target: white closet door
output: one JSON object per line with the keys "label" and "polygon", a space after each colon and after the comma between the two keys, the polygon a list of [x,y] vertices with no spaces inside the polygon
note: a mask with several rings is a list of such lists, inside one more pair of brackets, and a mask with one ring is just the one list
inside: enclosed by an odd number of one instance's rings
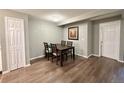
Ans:
{"label": "white closet door", "polygon": [[13,70],[24,66],[25,62],[25,50],[24,35],[24,21],[23,19],[19,19],[10,17],[6,17],[5,19],[6,29],[6,42],[7,58],[8,66],[10,70]]}
{"label": "white closet door", "polygon": [[119,53],[120,39],[120,21],[111,21],[113,22],[109,22],[100,24],[101,39],[102,45],[101,52],[102,56],[103,56],[115,59],[119,59]]}

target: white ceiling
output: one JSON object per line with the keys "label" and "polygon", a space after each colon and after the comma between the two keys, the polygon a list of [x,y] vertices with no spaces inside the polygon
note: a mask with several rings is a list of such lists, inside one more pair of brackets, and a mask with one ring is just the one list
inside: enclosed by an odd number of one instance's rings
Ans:
{"label": "white ceiling", "polygon": [[63,16],[63,19],[59,21],[59,22],[63,20],[78,16],[82,14],[87,13],[93,11],[97,11],[94,9],[95,10],[91,9],[17,9],[16,11],[28,14],[42,19],[47,19],[45,20],[53,21],[48,19],[47,18],[47,16],[55,15],[54,14]]}
{"label": "white ceiling", "polygon": [[63,18],[60,20],[56,22],[64,21],[63,20],[78,16],[85,13],[92,11],[96,11],[92,9],[21,9],[19,10],[20,9],[16,10],[16,11],[25,13],[30,15],[33,16],[43,19],[47,20],[55,22],[51,19],[51,20],[49,18],[49,16],[55,15],[59,15]]}
{"label": "white ceiling", "polygon": [[[80,16],[87,15],[89,14],[89,16],[91,12],[93,14],[97,12],[98,12],[102,11],[100,12],[107,11],[108,14],[110,10],[110,13],[112,10],[113,12],[113,10],[107,9],[17,9],[13,11],[15,11],[25,13],[32,16],[42,19],[58,23],[60,23],[66,20],[75,18]],[[118,11],[116,10],[114,10],[114,11]]]}

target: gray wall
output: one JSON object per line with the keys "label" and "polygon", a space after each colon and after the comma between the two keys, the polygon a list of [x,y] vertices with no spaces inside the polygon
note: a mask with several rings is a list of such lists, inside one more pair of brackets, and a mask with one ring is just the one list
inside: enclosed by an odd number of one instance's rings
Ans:
{"label": "gray wall", "polygon": [[124,62],[124,10],[122,13],[121,26],[120,41],[120,60],[123,60]]}
{"label": "gray wall", "polygon": [[93,23],[93,28],[92,26],[93,31],[92,29],[93,33],[92,31],[93,35],[93,39],[92,40],[93,44],[92,42],[93,46],[92,44],[93,48],[92,46],[93,50],[92,48],[93,52],[92,50],[93,54],[99,55],[99,23]]}
{"label": "gray wall", "polygon": [[32,58],[42,56],[44,55],[44,49],[43,42],[54,43],[60,43],[60,42],[62,39],[62,33],[63,29],[61,27],[57,27],[57,24],[55,24],[51,22],[46,21],[32,17],[30,15],[29,20],[29,34],[30,50],[30,58]]}
{"label": "gray wall", "polygon": [[5,17],[6,16],[20,18],[24,19],[24,23],[25,29],[24,27],[25,33],[25,41],[26,55],[26,64],[29,64],[30,63],[29,56],[29,41],[28,43],[29,39],[28,34],[29,36],[28,31],[28,16],[24,14],[13,11],[7,10],[0,10],[0,36],[1,40],[2,54],[2,65],[3,71],[9,70],[7,69],[7,65],[6,54],[6,50],[5,35],[5,19],[4,21]]}
{"label": "gray wall", "polygon": [[88,40],[88,47],[87,52],[88,50],[88,55],[93,54],[93,26],[91,21],[89,21],[88,24],[88,35],[87,33],[88,37],[87,36]]}

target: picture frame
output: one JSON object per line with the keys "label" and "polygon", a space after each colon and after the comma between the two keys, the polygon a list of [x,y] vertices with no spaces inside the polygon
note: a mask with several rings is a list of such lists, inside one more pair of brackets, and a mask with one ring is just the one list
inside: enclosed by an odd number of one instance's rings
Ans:
{"label": "picture frame", "polygon": [[69,27],[68,30],[68,39],[71,40],[78,40],[79,38],[79,27],[77,26],[73,27]]}

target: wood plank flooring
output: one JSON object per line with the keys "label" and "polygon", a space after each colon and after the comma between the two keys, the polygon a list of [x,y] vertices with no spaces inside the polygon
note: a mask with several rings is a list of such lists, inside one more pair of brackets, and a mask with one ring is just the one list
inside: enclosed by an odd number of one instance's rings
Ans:
{"label": "wood plank flooring", "polygon": [[84,83],[82,82],[89,83],[100,83],[115,82],[119,83],[124,82],[124,63],[121,63],[114,60],[103,57],[97,57],[93,56],[89,58],[88,59],[76,56],[76,58],[74,62],[70,57],[67,62],[66,60],[64,63],[64,66],[62,67],[56,65],[55,62],[51,63],[51,62],[44,58],[32,64],[31,66],[24,68],[19,69],[6,74],[2,76],[0,81],[3,82],[20,83],[39,83],[43,82],[54,83]]}

